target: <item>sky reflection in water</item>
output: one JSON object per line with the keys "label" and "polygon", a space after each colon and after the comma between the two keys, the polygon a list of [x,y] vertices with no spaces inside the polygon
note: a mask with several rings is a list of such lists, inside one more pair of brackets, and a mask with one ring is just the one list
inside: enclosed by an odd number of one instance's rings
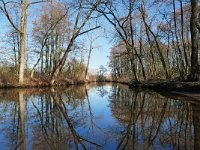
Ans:
{"label": "sky reflection in water", "polygon": [[77,86],[64,89],[39,89],[17,90],[0,90],[0,149],[63,149],[150,149],[200,149],[200,145],[198,139],[200,139],[200,105],[188,102],[177,97],[176,100],[162,96],[154,92],[140,92],[129,90],[127,86],[111,85],[89,85],[85,86]]}

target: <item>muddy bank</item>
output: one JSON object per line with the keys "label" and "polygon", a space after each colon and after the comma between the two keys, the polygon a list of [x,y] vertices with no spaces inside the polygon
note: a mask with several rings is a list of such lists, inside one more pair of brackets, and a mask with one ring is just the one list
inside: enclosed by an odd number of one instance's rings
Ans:
{"label": "muddy bank", "polygon": [[147,89],[151,89],[159,91],[186,91],[191,92],[200,91],[200,82],[189,82],[173,81],[144,81],[142,82],[130,82],[129,87],[132,88]]}
{"label": "muddy bank", "polygon": [[114,83],[118,83],[126,85],[130,85],[130,81],[126,81],[114,80],[105,80],[104,82]]}

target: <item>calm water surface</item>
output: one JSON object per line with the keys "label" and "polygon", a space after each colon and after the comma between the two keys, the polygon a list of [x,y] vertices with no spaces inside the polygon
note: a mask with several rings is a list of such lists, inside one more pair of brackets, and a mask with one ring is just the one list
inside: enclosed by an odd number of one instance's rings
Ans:
{"label": "calm water surface", "polygon": [[63,89],[48,89],[8,90],[0,90],[0,149],[30,149],[43,150],[56,149],[60,150],[71,149],[106,149],[110,150],[115,149],[193,149],[200,149],[200,105],[192,103],[186,99],[182,100],[178,97],[173,99],[162,96],[154,92],[139,92],[127,89],[129,87],[118,85],[89,85],[85,86],[76,86]]}

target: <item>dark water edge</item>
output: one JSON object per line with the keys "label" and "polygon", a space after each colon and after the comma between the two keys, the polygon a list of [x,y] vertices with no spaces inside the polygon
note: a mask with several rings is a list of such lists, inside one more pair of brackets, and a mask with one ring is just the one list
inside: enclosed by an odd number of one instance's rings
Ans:
{"label": "dark water edge", "polygon": [[157,91],[173,91],[186,92],[184,91],[191,92],[200,92],[200,82],[196,82],[180,81],[148,81],[136,82],[132,81],[131,83],[130,81],[129,87],[133,89],[151,89]]}
{"label": "dark water edge", "polygon": [[65,88],[21,89],[0,90],[0,149],[73,149],[163,149],[200,149],[200,102],[194,100],[188,96],[172,95],[168,93],[157,93],[153,91],[141,91],[129,89],[128,87],[120,84],[90,84],[79,86],[72,86]]}

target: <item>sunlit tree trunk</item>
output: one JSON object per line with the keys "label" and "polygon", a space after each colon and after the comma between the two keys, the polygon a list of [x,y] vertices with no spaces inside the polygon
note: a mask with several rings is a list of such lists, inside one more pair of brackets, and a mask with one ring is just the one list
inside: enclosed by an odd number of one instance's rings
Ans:
{"label": "sunlit tree trunk", "polygon": [[87,63],[85,71],[85,80],[86,78],[88,73],[89,65],[91,54],[93,48],[92,47],[92,42],[90,40],[90,45],[88,57]]}
{"label": "sunlit tree trunk", "polygon": [[20,27],[20,40],[19,57],[19,84],[23,84],[24,80],[24,76],[25,62],[25,58],[26,42],[26,33],[27,25],[28,9],[28,0],[22,0],[21,9]]}

